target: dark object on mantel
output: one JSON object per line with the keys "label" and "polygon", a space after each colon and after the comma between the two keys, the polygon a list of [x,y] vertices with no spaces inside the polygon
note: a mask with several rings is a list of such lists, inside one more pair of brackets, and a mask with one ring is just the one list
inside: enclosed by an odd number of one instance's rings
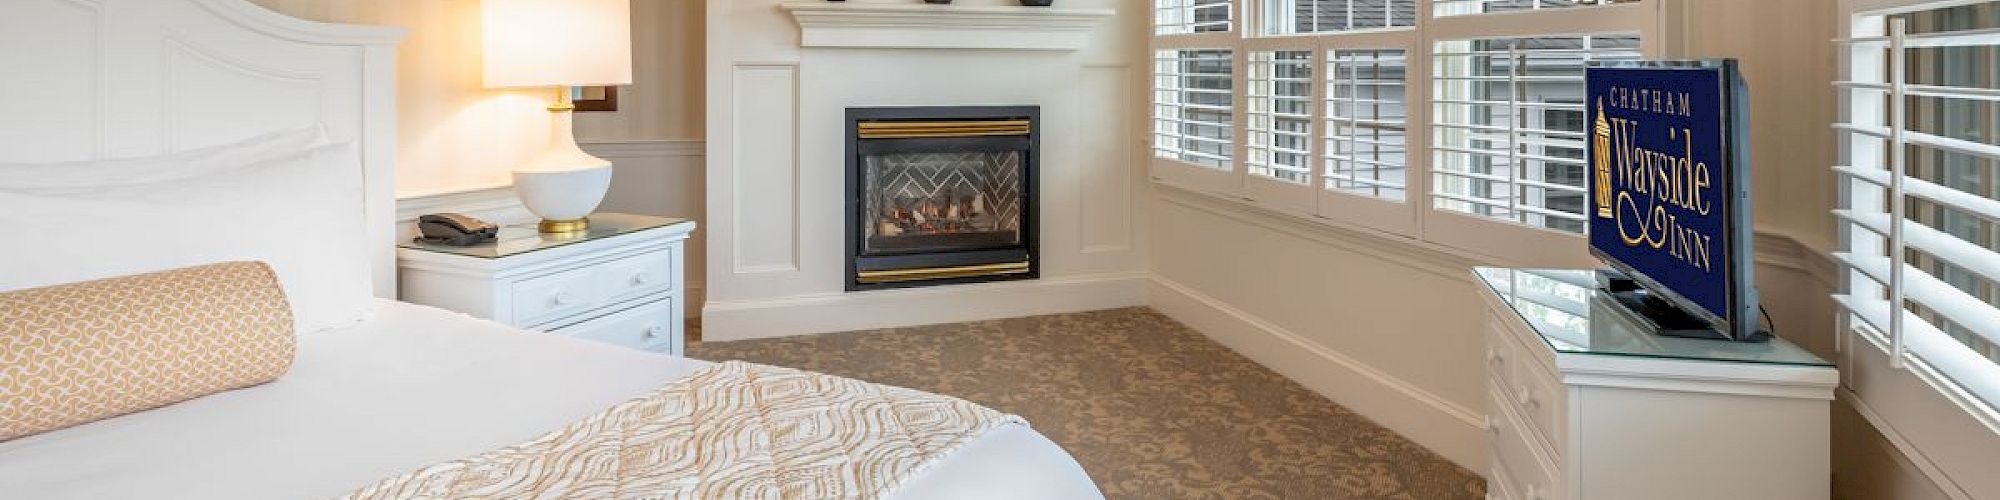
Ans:
{"label": "dark object on mantel", "polygon": [[1035,7],[1047,7],[1052,5],[1053,0],[1020,0],[1021,5]]}
{"label": "dark object on mantel", "polygon": [[948,4],[952,3],[952,0],[924,0],[925,3],[934,4]]}

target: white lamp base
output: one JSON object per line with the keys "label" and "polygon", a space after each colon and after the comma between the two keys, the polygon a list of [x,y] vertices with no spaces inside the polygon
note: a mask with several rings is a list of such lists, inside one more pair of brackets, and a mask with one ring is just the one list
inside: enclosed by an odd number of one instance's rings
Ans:
{"label": "white lamp base", "polygon": [[569,97],[569,88],[559,88],[560,96],[558,102],[549,108],[553,118],[550,148],[532,158],[513,171],[515,191],[529,211],[544,219],[538,228],[545,233],[567,233],[585,231],[588,225],[586,217],[596,209],[608,191],[612,174],[612,163],[583,151],[575,140],[573,133],[573,107]]}

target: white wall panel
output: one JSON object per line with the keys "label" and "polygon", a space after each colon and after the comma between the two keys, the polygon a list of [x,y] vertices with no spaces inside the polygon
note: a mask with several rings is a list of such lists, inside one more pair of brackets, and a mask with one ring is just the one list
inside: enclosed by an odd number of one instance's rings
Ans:
{"label": "white wall panel", "polygon": [[1101,138],[1080,145],[1079,160],[1075,164],[1080,184],[1082,253],[1093,254],[1126,252],[1132,249],[1134,234],[1133,206],[1135,151],[1124,138],[1133,137],[1131,117],[1135,116],[1128,94],[1131,67],[1126,65],[1091,65],[1084,67],[1077,89],[1076,103],[1085,110],[1077,117],[1079,130]]}
{"label": "white wall panel", "polygon": [[799,271],[798,170],[797,103],[798,67],[790,65],[764,64],[739,64],[732,68],[732,103],[730,107],[734,121],[731,163],[736,168],[729,179],[731,212],[727,221],[733,238],[731,242],[733,272],[739,274],[757,274]]}

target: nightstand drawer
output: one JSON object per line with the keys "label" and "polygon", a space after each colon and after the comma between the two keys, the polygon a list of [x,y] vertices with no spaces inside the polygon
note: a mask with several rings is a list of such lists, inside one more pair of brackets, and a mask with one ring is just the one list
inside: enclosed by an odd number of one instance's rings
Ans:
{"label": "nightstand drawer", "polygon": [[620,259],[599,266],[600,280],[606,287],[604,302],[609,303],[665,291],[670,291],[674,288],[677,257],[673,248],[669,248]]}
{"label": "nightstand drawer", "polygon": [[587,310],[600,304],[605,297],[605,286],[597,276],[598,267],[585,267],[514,282],[511,286],[513,324],[520,326],[531,325]]}
{"label": "nightstand drawer", "polygon": [[673,336],[680,335],[672,297],[663,297],[659,299],[596,318],[550,330],[551,333],[642,350],[657,350],[672,345]]}

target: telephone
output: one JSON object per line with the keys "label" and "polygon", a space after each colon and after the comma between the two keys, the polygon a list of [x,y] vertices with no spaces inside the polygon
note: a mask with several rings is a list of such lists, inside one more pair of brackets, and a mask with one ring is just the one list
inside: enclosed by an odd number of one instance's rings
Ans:
{"label": "telephone", "polygon": [[417,239],[421,242],[454,246],[470,246],[494,240],[499,228],[495,225],[469,216],[456,213],[424,214],[417,220],[421,236]]}

